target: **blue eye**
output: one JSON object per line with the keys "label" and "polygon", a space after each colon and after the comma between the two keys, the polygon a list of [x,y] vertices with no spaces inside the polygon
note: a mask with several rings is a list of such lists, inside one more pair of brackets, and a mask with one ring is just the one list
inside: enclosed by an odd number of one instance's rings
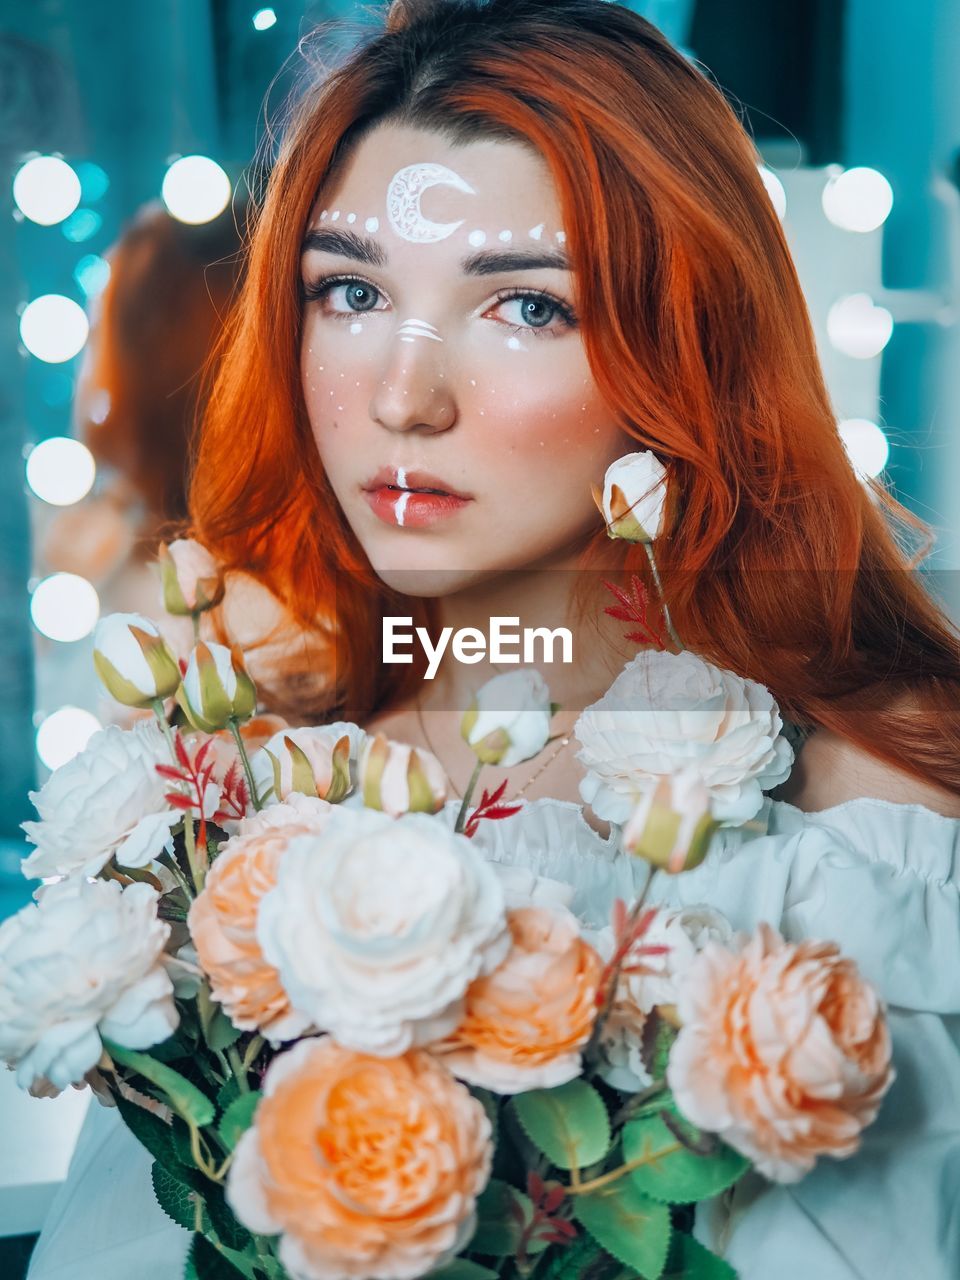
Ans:
{"label": "blue eye", "polygon": [[[517,287],[497,294],[497,305],[516,300],[524,304],[520,309],[522,323],[504,322],[516,333],[533,334],[537,336],[559,336],[577,326],[576,317],[568,304],[553,295],[541,290],[524,289]],[[302,285],[302,297],[305,302],[324,301],[337,289],[343,288],[346,310],[335,309],[328,312],[334,319],[372,312],[382,295],[380,290],[370,282],[358,277],[330,276]],[[552,326],[551,321],[558,316],[562,319],[562,326]]]}

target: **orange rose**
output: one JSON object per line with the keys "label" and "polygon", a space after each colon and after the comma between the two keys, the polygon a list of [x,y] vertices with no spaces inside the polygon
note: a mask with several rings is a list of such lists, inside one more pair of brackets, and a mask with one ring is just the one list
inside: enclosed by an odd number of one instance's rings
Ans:
{"label": "orange rose", "polygon": [[818,1155],[849,1156],[858,1149],[861,1130],[875,1118],[882,1097],[892,1082],[891,1044],[882,1003],[873,988],[862,979],[854,962],[841,956],[836,944],[825,942],[786,943],[776,930],[762,922],[753,938],[741,939],[739,951],[710,941],[687,970],[676,1002],[683,1025],[671,1051],[667,1079],[682,1113],[750,1158],[763,1175],[778,1182],[795,1182],[812,1168]]}
{"label": "orange rose", "polygon": [[213,998],[221,1003],[234,1025],[243,1030],[259,1030],[275,1044],[303,1033],[311,1019],[292,1010],[276,969],[265,960],[255,931],[261,898],[275,885],[279,862],[292,838],[319,829],[323,814],[313,820],[297,815],[297,823],[275,828],[266,827],[251,834],[233,838],[225,844],[206,877],[204,889],[192,903],[187,921],[201,966],[209,979]]}
{"label": "orange rose", "polygon": [[492,1158],[491,1125],[482,1105],[426,1050],[414,1050],[392,1059],[377,1058],[341,1048],[330,1036],[304,1040],[274,1060],[264,1078],[264,1093],[251,1128],[239,1139],[225,1192],[236,1217],[257,1234],[282,1234],[280,1260],[300,1280],[328,1280],[333,1276],[411,1280],[449,1259],[467,1244],[475,1228],[475,1200],[488,1181]]}
{"label": "orange rose", "polygon": [[581,1070],[580,1050],[590,1036],[596,1014],[595,997],[604,964],[595,949],[581,938],[577,919],[564,907],[524,907],[507,912],[513,946],[495,972],[472,982],[466,993],[464,1018],[454,1034],[435,1048],[456,1076],[503,1094],[554,1087],[578,1076]]}

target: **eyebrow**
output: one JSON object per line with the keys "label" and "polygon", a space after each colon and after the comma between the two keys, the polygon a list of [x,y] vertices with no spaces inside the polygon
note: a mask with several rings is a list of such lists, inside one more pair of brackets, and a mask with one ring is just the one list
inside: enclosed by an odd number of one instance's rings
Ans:
{"label": "eyebrow", "polygon": [[[460,259],[460,267],[465,275],[484,276],[508,271],[542,269],[571,270],[570,261],[561,249],[494,249],[477,252]],[[301,249],[302,254],[312,251],[328,252],[376,267],[387,267],[389,258],[377,240],[347,230],[331,229],[313,229],[306,234]]]}

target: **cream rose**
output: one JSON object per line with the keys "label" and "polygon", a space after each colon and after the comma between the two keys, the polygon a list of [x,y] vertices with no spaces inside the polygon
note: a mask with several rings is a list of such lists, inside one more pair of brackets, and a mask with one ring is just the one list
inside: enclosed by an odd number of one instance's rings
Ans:
{"label": "cream rose", "polygon": [[265,958],[278,969],[292,1006],[348,1047],[388,1056],[443,1036],[458,1023],[465,988],[476,977],[495,969],[510,945],[500,881],[471,841],[426,814],[412,813],[395,819],[376,810],[335,807],[321,835],[297,837],[279,864],[276,887],[263,897],[257,933]]}
{"label": "cream rose", "polygon": [[365,737],[360,749],[358,761],[359,789],[366,807],[382,810],[395,817],[410,811],[434,813],[444,806],[447,796],[447,779],[442,765],[433,753],[425,749],[389,739],[383,733]]}
{"label": "cream rose", "polygon": [[194,539],[178,539],[168,544],[161,543],[158,558],[161,570],[163,606],[170,614],[184,615],[202,611],[218,603],[223,596],[224,586],[216,561],[209,551]]}
{"label": "cream rose", "polygon": [[240,1138],[228,1176],[226,1199],[239,1221],[258,1234],[281,1234],[280,1261],[295,1280],[370,1280],[413,1280],[441,1266],[467,1245],[476,1227],[475,1201],[489,1179],[493,1150],[490,1121],[481,1103],[428,1053],[418,1049],[393,1059],[372,1058],[344,1049],[329,1037],[305,1040],[273,1060],[263,1081],[263,1096],[250,1129]]}
{"label": "cream rose", "polygon": [[170,927],[157,918],[158,895],[150,885],[139,883],[121,889],[119,882],[75,878],[39,888],[36,903],[28,905],[0,925],[0,1057],[15,1070],[20,1087],[45,1092],[45,1081],[56,1091],[82,1080],[101,1058],[102,1036],[130,1049],[146,1049],[168,1038],[179,1024],[171,979],[164,966],[164,949]]}
{"label": "cream rose", "polygon": [[156,623],[140,614],[132,613],[115,613],[102,617],[96,625],[93,642],[93,663],[101,682],[112,698],[127,706],[141,708],[149,707],[155,700],[163,700],[176,693],[182,681],[178,659],[161,633]]}
{"label": "cream rose", "polygon": [[584,709],[573,728],[582,748],[575,755],[588,771],[580,783],[580,795],[599,817],[623,825],[636,803],[661,777],[685,769],[697,775],[710,793],[714,819],[735,826],[750,820],[762,806],[764,790],[774,788],[788,777],[794,758],[776,702],[765,686],[717,667],[693,653],[646,650],[632,658],[601,699]]}
{"label": "cream rose", "polygon": [[[637,948],[630,954],[620,974],[613,1002],[603,1024],[600,1046],[603,1058],[600,1073],[611,1086],[627,1092],[636,1092],[653,1082],[642,1060],[642,1040],[648,1017],[655,1006],[674,1006],[677,1000],[679,985],[699,951],[710,941],[725,943],[732,937],[732,926],[721,913],[706,905],[696,905],[673,911],[658,910],[640,940],[639,947],[667,947],[666,953],[648,954]],[[606,962],[612,958],[616,944],[612,928],[608,927],[590,938]]]}
{"label": "cream rose", "polygon": [[740,936],[732,948],[710,941],[686,970],[676,1005],[683,1025],[670,1053],[666,1078],[681,1112],[751,1159],[761,1174],[784,1184],[801,1179],[820,1155],[849,1156],[858,1149],[862,1129],[873,1120],[892,1081],[891,1044],[883,1004],[852,961],[842,956],[834,943],[809,941],[790,944],[764,922],[750,939]]}
{"label": "cream rose", "polygon": [[537,755],[547,743],[552,712],[549,689],[541,674],[532,667],[492,677],[480,687],[462,719],[461,734],[482,762],[504,768],[510,767]]}
{"label": "cream rose", "polygon": [[275,734],[253,757],[251,765],[260,798],[268,803],[284,802],[294,793],[306,794],[337,802],[356,788],[358,780],[357,759],[367,734],[353,722],[339,721],[327,725],[286,729]]}
{"label": "cream rose", "polygon": [[123,866],[143,867],[172,845],[171,827],[183,816],[168,805],[164,797],[170,785],[156,771],[156,764],[171,764],[168,747],[155,720],[141,720],[129,730],[110,726],[94,734],[83,751],[53,772],[40,791],[28,793],[41,819],[20,824],[36,848],[21,864],[25,876],[39,878],[79,874],[90,876],[97,874],[112,857]]}
{"label": "cream rose", "polygon": [[609,466],[605,474],[602,496],[602,507],[609,537],[644,543],[654,542],[661,532],[666,495],[665,467],[650,450],[624,455]]}

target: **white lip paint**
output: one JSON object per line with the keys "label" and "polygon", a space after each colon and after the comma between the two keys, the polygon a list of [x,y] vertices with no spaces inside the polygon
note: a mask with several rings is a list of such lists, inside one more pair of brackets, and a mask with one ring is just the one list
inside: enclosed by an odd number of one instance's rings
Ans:
{"label": "white lip paint", "polygon": [[[403,492],[397,502],[394,510],[398,525],[404,525],[404,516],[406,507],[409,501],[409,493]],[[406,488],[406,477],[405,468],[398,468],[397,479],[397,484],[401,487]]]}
{"label": "white lip paint", "polygon": [[411,342],[417,337],[422,337],[441,342],[443,341],[434,325],[415,318],[408,318],[402,323],[397,332],[401,340]]}

